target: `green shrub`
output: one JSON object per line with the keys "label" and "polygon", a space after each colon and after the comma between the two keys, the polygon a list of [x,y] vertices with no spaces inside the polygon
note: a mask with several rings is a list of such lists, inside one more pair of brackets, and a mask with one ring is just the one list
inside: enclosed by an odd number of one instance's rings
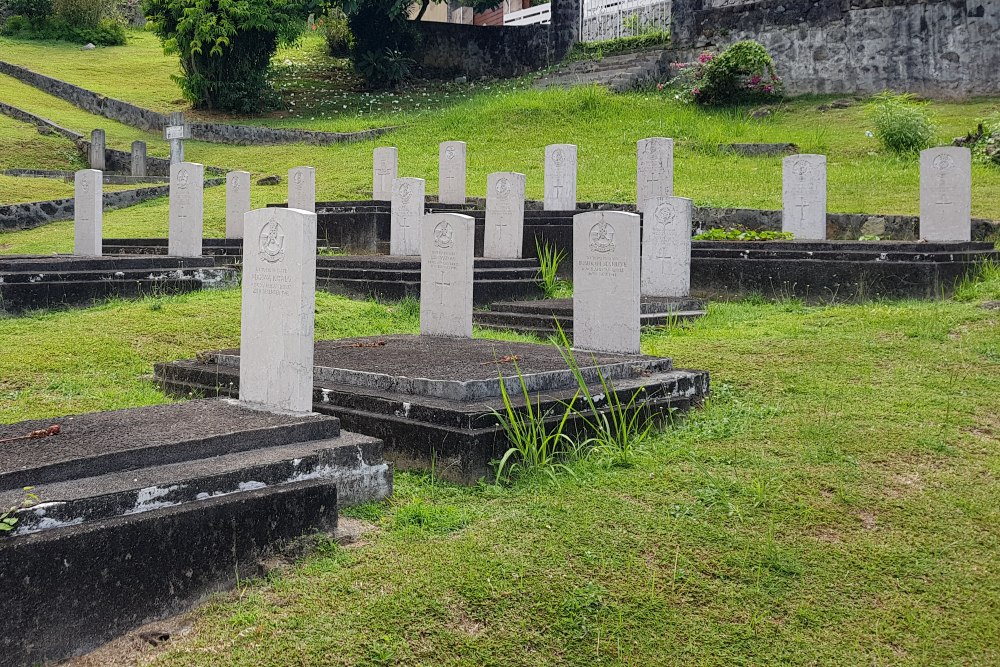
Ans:
{"label": "green shrub", "polygon": [[966,138],[956,140],[956,145],[962,145],[971,149],[973,161],[978,163],[1000,167],[1000,113],[992,116],[984,119],[978,124],[977,131],[969,134]]}
{"label": "green shrub", "polygon": [[267,110],[278,102],[269,81],[270,62],[279,45],[294,42],[304,31],[307,17],[325,4],[320,0],[172,0],[145,0],[143,7],[151,29],[163,43],[165,52],[179,55],[183,74],[177,80],[185,96],[196,108],[217,109],[244,114]]}
{"label": "green shrub", "polygon": [[49,18],[52,13],[52,0],[8,0],[0,4],[11,16],[11,18],[18,17],[25,19],[33,25],[39,25]]}
{"label": "green shrub", "polygon": [[407,17],[408,6],[393,0],[364,0],[348,14],[347,22],[353,41],[351,55],[354,66],[358,74],[363,77],[368,85],[373,88],[394,87],[408,76],[414,63],[409,54],[414,53],[420,37]]}
{"label": "green shrub", "polygon": [[866,112],[874,127],[874,134],[885,149],[897,154],[909,154],[918,152],[930,146],[935,138],[935,127],[926,108],[926,104],[918,102],[911,94],[895,94],[887,91],[876,96],[867,104]]}
{"label": "green shrub", "polygon": [[36,2],[26,3],[22,0],[10,0],[7,6],[22,9],[28,13],[18,12],[4,23],[3,33],[31,39],[61,40],[79,43],[91,43],[102,46],[113,46],[126,44],[127,38],[124,19],[119,11],[116,0],[42,0],[28,10],[27,6]]}
{"label": "green shrub", "polygon": [[332,9],[327,16],[320,20],[323,28],[329,54],[334,57],[344,58],[350,56],[353,40],[347,17],[340,9]]}
{"label": "green shrub", "polygon": [[792,240],[794,236],[791,232],[771,231],[761,231],[751,230],[739,226],[728,228],[712,228],[694,236],[692,240],[725,240],[748,241]]}
{"label": "green shrub", "polygon": [[674,64],[678,71],[671,87],[680,99],[705,105],[723,105],[765,102],[780,98],[783,91],[782,81],[777,75],[772,58],[764,46],[753,40],[734,43],[719,54],[704,51],[695,62]]}

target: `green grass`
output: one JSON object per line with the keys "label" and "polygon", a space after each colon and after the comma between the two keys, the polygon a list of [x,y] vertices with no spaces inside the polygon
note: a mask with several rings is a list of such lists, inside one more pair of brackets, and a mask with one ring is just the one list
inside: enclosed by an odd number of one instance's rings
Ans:
{"label": "green grass", "polygon": [[[893,302],[811,308],[794,301],[763,305],[751,302],[712,304],[708,316],[691,325],[643,336],[643,351],[673,356],[679,366],[710,370],[715,393],[708,406],[646,446],[630,468],[614,468],[583,461],[555,484],[532,478],[511,488],[460,488],[400,473],[394,499],[347,512],[377,522],[382,530],[366,546],[351,550],[328,547],[282,574],[242,585],[236,595],[218,597],[197,613],[193,631],[166,644],[152,664],[164,666],[275,665],[854,665],[996,664],[1000,659],[1000,617],[995,612],[1000,593],[1000,453],[996,396],[1000,390],[1000,332],[996,314],[973,301]],[[0,421],[155,403],[167,400],[145,380],[154,361],[189,357],[200,350],[237,344],[239,293],[232,289],[0,320],[0,337],[9,353],[0,358]],[[386,306],[319,294],[316,335],[326,337],[416,331],[413,305]],[[990,272],[965,298],[985,299],[1000,293],[998,275]]]}
{"label": "green grass", "polygon": [[[719,153],[718,143],[793,141],[804,151],[828,154],[829,208],[832,212],[917,213],[919,201],[917,160],[884,154],[864,132],[868,127],[861,105],[819,113],[816,107],[827,98],[800,98],[781,106],[772,117],[754,121],[738,110],[705,110],[680,104],[664,93],[644,92],[616,96],[591,88],[546,91],[522,90],[523,81],[500,86],[473,84],[449,94],[447,86],[431,88],[424,107],[418,108],[421,87],[378,99],[377,106],[395,99],[400,112],[357,115],[373,99],[344,87],[342,66],[322,54],[318,37],[312,35],[298,47],[280,52],[278,62],[291,61],[280,81],[288,96],[301,95],[299,109],[285,118],[257,119],[270,125],[293,125],[325,130],[354,129],[388,123],[403,125],[398,131],[374,142],[337,146],[236,147],[188,141],[187,159],[221,167],[247,169],[258,175],[284,172],[291,167],[306,164],[317,167],[319,199],[370,197],[372,149],[379,144],[399,146],[401,175],[426,177],[429,193],[437,192],[437,144],[446,138],[468,141],[469,195],[483,197],[488,172],[513,169],[528,174],[527,195],[542,198],[544,145],[570,141],[580,146],[579,198],[629,203],[634,197],[635,141],[655,134],[677,138],[675,192],[693,198],[697,205],[781,208],[781,158],[748,158]],[[135,37],[129,46],[97,50],[89,54],[61,47],[36,67],[88,86],[97,80],[105,82],[100,91],[126,98],[131,78],[142,79],[142,86],[159,86],[159,92],[140,90],[133,101],[174,98],[177,86],[164,74],[167,58],[148,34]],[[167,145],[159,136],[99,118],[1,75],[0,97],[83,133],[104,126],[111,147],[127,150],[134,139],[146,139],[152,155],[167,156]],[[942,144],[972,128],[976,120],[999,109],[997,99],[933,103],[929,106],[939,125],[937,140]],[[973,165],[973,215],[1000,220],[1000,170],[986,165]],[[166,219],[166,200],[124,215],[122,228],[144,229]],[[39,43],[3,41],[5,58],[26,63],[42,48]],[[111,65],[129,57],[134,77],[101,76],[96,62]],[[10,253],[41,244],[39,232],[2,240]],[[42,152],[18,151],[15,160],[30,163],[51,159]],[[223,190],[209,192],[207,208],[221,211]],[[279,187],[265,201],[282,201]],[[6,152],[8,141],[0,134],[0,153]],[[329,64],[329,87],[322,81]]]}

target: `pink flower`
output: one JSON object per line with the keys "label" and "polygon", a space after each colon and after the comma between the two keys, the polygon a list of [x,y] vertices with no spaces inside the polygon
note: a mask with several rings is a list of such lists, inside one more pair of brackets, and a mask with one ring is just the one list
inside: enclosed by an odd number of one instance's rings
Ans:
{"label": "pink flower", "polygon": [[750,81],[751,85],[756,85],[761,82],[762,78],[760,75],[755,74],[751,77]]}
{"label": "pink flower", "polygon": [[664,84],[662,83],[658,83],[657,85],[657,89],[658,91],[662,91],[664,87]]}
{"label": "pink flower", "polygon": [[714,58],[714,54],[709,52],[702,52],[698,58],[698,62],[704,64],[710,62]]}
{"label": "pink flower", "polygon": [[773,86],[769,84],[763,87],[764,92],[768,93],[772,93],[773,91]]}
{"label": "pink flower", "polygon": [[700,94],[700,88],[696,87],[691,90],[692,95],[696,96]]}

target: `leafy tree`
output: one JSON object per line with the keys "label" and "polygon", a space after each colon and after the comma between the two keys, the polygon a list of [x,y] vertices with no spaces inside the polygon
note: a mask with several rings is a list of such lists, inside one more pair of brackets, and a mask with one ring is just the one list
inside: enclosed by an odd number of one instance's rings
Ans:
{"label": "leafy tree", "polygon": [[153,31],[163,43],[165,52],[179,55],[183,74],[177,79],[185,95],[197,108],[214,109],[243,113],[261,111],[273,105],[275,96],[268,80],[270,62],[279,45],[292,42],[303,32],[309,14],[322,12],[328,4],[323,0],[144,0],[143,8]]}

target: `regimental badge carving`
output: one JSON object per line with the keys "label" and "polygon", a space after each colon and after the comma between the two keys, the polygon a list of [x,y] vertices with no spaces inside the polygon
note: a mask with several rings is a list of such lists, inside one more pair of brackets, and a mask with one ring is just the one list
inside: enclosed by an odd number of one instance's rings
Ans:
{"label": "regimental badge carving", "polygon": [[552,161],[557,165],[562,165],[564,158],[563,149],[559,148],[552,151]]}
{"label": "regimental badge carving", "polygon": [[89,180],[87,178],[83,178],[80,182],[80,188],[85,195],[89,192],[90,186]]}
{"label": "regimental badge carving", "polygon": [[178,186],[181,188],[187,188],[190,178],[189,174],[187,169],[182,169],[178,171],[177,176]]}
{"label": "regimental badge carving", "polygon": [[410,183],[402,183],[399,187],[399,195],[401,200],[404,204],[409,202],[412,194],[412,189]]}
{"label": "regimental badge carving", "polygon": [[656,208],[654,212],[654,221],[656,225],[663,226],[669,225],[675,222],[677,217],[677,209],[671,202],[661,202]]}
{"label": "regimental badge carving", "polygon": [[591,250],[600,253],[605,253],[614,251],[615,247],[615,231],[613,226],[606,222],[599,222],[592,227],[589,237]]}
{"label": "regimental badge carving", "polygon": [[450,161],[454,159],[456,155],[456,147],[450,145],[445,148],[445,153],[446,159]]}
{"label": "regimental badge carving", "polygon": [[232,176],[230,181],[232,190],[235,192],[239,192],[241,189],[241,182],[239,176]]}
{"label": "regimental badge carving", "polygon": [[497,180],[496,191],[498,198],[506,199],[510,196],[512,188],[509,178],[504,177]]}
{"label": "regimental badge carving", "polygon": [[295,185],[297,189],[301,189],[304,181],[304,174],[300,171],[296,172],[293,178]]}
{"label": "regimental badge carving", "polygon": [[812,167],[807,160],[795,160],[792,165],[792,170],[795,175],[802,179],[811,173]]}
{"label": "regimental badge carving", "polygon": [[436,226],[433,234],[434,244],[437,248],[444,249],[451,248],[454,244],[454,229],[450,222],[446,221],[441,221]]}
{"label": "regimental badge carving", "polygon": [[261,259],[267,262],[272,263],[280,261],[283,257],[284,253],[284,243],[285,237],[282,227],[273,217],[262,229],[259,238],[259,252]]}
{"label": "regimental badge carving", "polygon": [[955,162],[951,155],[943,154],[935,157],[931,165],[937,170],[941,172],[945,172],[950,170],[955,166]]}

